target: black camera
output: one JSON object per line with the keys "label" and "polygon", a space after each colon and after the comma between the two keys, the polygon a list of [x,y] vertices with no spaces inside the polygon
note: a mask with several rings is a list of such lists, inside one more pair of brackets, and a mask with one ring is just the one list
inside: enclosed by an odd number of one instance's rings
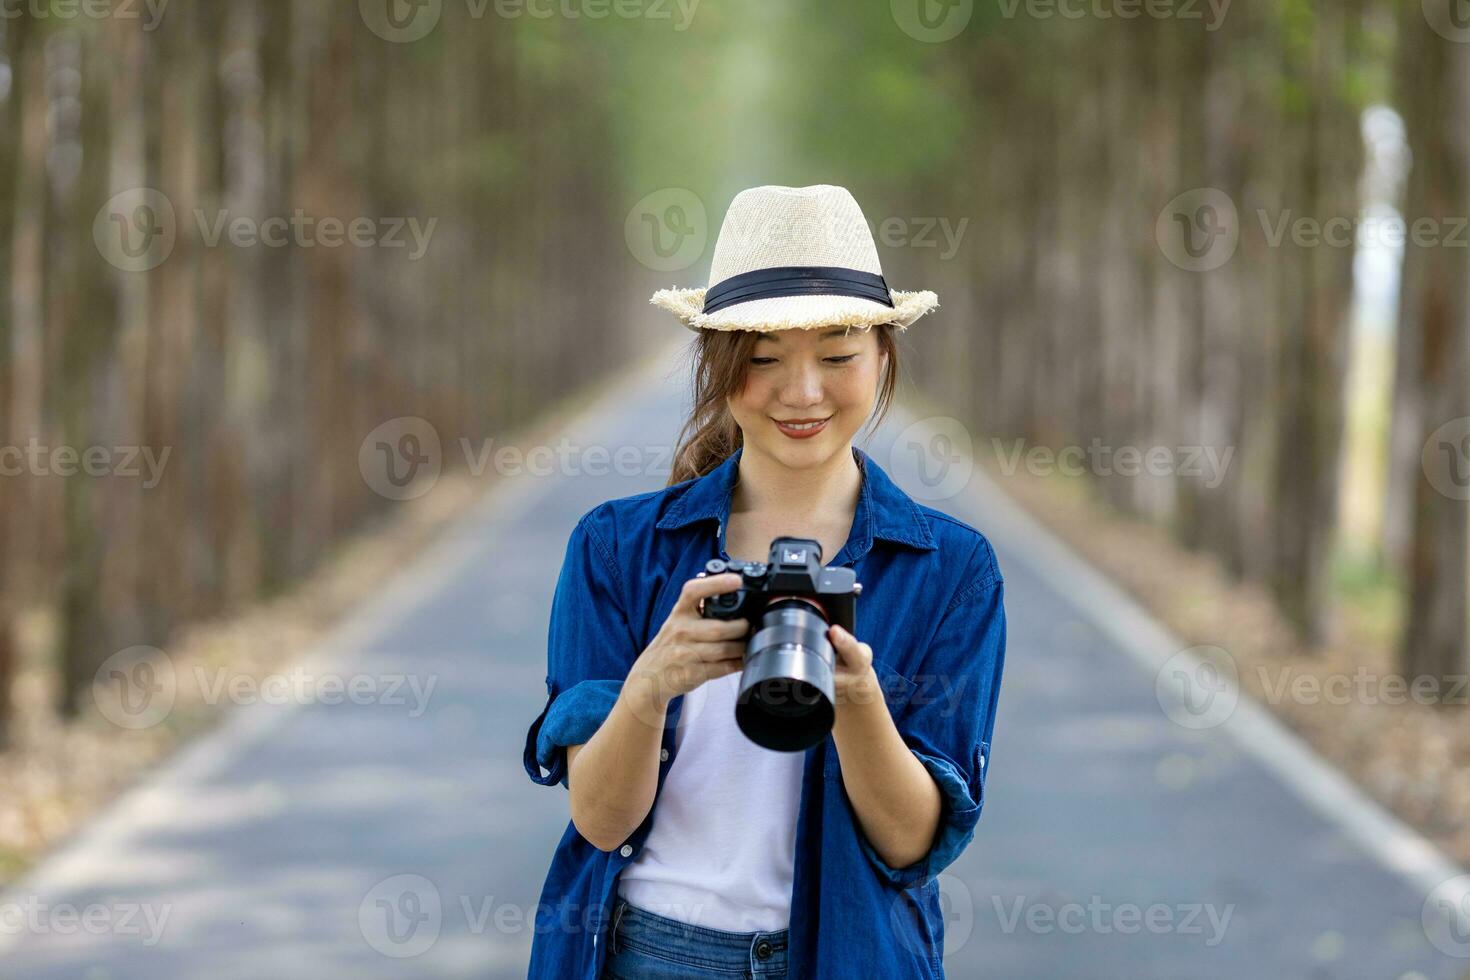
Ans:
{"label": "black camera", "polygon": [[750,629],[736,709],[736,722],[743,733],[755,743],[776,751],[802,751],[823,741],[835,722],[835,675],[837,655],[826,635],[833,623],[853,632],[856,600],[862,589],[852,568],[822,566],[822,548],[817,540],[780,536],[772,541],[768,562],[708,561],[701,576],[737,571],[743,579],[740,589],[703,600],[701,616],[726,620],[747,619]]}

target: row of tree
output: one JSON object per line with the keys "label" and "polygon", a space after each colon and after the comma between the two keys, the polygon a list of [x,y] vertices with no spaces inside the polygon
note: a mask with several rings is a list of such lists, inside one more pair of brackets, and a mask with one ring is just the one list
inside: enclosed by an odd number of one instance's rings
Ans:
{"label": "row of tree", "polygon": [[1097,476],[1115,506],[1169,526],[1185,544],[1217,555],[1234,574],[1266,584],[1307,641],[1324,640],[1333,600],[1331,565],[1338,536],[1354,255],[1364,157],[1360,118],[1371,101],[1389,102],[1403,118],[1413,164],[1400,208],[1409,229],[1428,218],[1427,233],[1406,239],[1400,308],[1383,559],[1407,588],[1399,662],[1406,675],[1445,678],[1470,672],[1467,503],[1455,484],[1430,478],[1440,464],[1470,465],[1469,427],[1438,448],[1436,429],[1470,414],[1469,250],[1453,234],[1470,201],[1470,52],[1427,18],[1422,5],[1352,0],[1279,0],[1235,8],[1215,32],[1176,20],[1027,24],[992,34],[972,61],[975,92],[999,92],[1010,78],[1026,78],[1018,97],[977,97],[973,179],[965,181],[959,206],[990,226],[966,275],[976,329],[961,360],[974,387],[936,363],[933,378],[969,401],[984,429],[1055,445],[1206,447],[1235,454],[1223,472],[1178,472],[1160,480]]}
{"label": "row of tree", "polygon": [[367,434],[394,417],[415,416],[435,426],[446,446],[502,434],[621,359],[616,324],[585,330],[628,287],[604,258],[619,246],[624,207],[605,162],[584,148],[609,145],[611,122],[603,97],[606,66],[580,32],[562,32],[554,45],[531,23],[514,32],[468,21],[469,9],[446,4],[435,31],[408,44],[381,36],[356,9],[306,0],[233,0],[228,4],[174,4],[155,25],[134,17],[62,18],[43,3],[1,20],[0,109],[7,138],[0,142],[0,426],[10,453],[0,490],[0,693],[15,673],[17,622],[29,609],[54,609],[61,711],[78,712],[102,660],[133,644],[163,646],[180,622],[218,614],[285,586],[391,500],[365,482],[358,456]]}
{"label": "row of tree", "polygon": [[[1398,207],[1408,228],[1400,293],[1383,563],[1406,589],[1400,660],[1405,674],[1442,677],[1470,672],[1467,624],[1470,470],[1470,254],[1461,231],[1470,203],[1470,49],[1447,4],[1369,0],[1273,0],[1230,7],[1220,21],[1184,17],[1185,5],[1156,5],[1131,17],[1065,16],[1044,5],[976,5],[965,28],[944,41],[942,22],[900,32],[888,8],[855,11],[816,35],[794,25],[785,90],[805,92],[792,109],[793,130],[811,134],[793,166],[859,188],[859,200],[880,202],[869,221],[942,217],[971,229],[952,260],[918,236],[884,252],[894,280],[940,286],[946,328],[914,344],[919,376],[978,433],[1053,447],[1207,448],[1228,465],[1124,476],[1105,462],[1091,474],[1115,507],[1171,528],[1186,545],[1215,554],[1236,576],[1265,584],[1307,641],[1323,640],[1332,610],[1354,288],[1353,232],[1360,219],[1364,109],[1379,102],[1403,119],[1413,167]],[[852,50],[864,51],[863,72],[844,67]]]}
{"label": "row of tree", "polygon": [[[1,19],[0,106],[9,138],[0,143],[0,448],[62,447],[119,461],[131,446],[164,461],[160,478],[67,475],[56,453],[0,478],[0,691],[9,686],[19,617],[36,607],[54,610],[62,709],[75,712],[101,660],[127,645],[162,645],[181,622],[226,611],[288,584],[389,501],[365,484],[358,457],[369,432],[400,415],[429,421],[448,443],[504,433],[568,391],[615,368],[632,344],[648,278],[624,232],[632,204],[659,190],[691,188],[707,207],[712,246],[722,202],[752,183],[841,183],[853,188],[874,223],[896,218],[907,239],[883,252],[890,281],[937,287],[947,328],[914,345],[920,377],[979,432],[1054,446],[1207,447],[1230,458],[1221,471],[1147,478],[1095,474],[1115,506],[1166,525],[1244,578],[1267,584],[1306,638],[1321,638],[1328,620],[1340,482],[1354,250],[1293,232],[1298,217],[1323,226],[1359,215],[1363,108],[1384,101],[1402,116],[1414,162],[1399,205],[1406,218],[1438,221],[1440,240],[1405,242],[1383,555],[1408,590],[1401,658],[1408,673],[1445,675],[1467,671],[1467,509],[1453,481],[1429,479],[1428,457],[1470,453],[1448,422],[1470,415],[1465,252],[1447,234],[1470,205],[1470,57],[1451,20],[1412,0],[1276,0],[1229,7],[1218,22],[1174,16],[1048,16],[1034,3],[949,5],[941,18],[970,17],[954,34],[898,4],[858,5],[836,18],[820,3],[696,6],[689,24],[645,17],[496,18],[476,4],[385,4],[334,8],[304,0],[238,0],[228,5],[171,5],[152,30],[136,19],[25,16]],[[366,222],[366,243],[328,248],[326,219]],[[659,276],[663,284],[696,281],[702,264]],[[421,38],[410,29],[428,11],[438,20]]]}

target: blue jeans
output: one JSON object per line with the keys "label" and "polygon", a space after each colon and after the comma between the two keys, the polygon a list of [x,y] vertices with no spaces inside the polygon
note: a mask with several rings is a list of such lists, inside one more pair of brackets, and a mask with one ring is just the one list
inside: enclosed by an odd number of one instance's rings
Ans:
{"label": "blue jeans", "polygon": [[786,980],[788,930],[737,933],[696,926],[651,913],[618,898],[614,907],[602,980]]}

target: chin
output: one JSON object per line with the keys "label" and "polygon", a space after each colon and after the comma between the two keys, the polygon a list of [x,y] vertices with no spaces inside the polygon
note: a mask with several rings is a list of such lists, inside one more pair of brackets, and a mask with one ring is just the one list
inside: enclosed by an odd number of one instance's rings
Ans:
{"label": "chin", "polygon": [[777,442],[773,445],[767,443],[762,447],[772,456],[793,468],[806,468],[826,461],[836,453],[849,445],[848,438],[840,434],[826,431],[815,438],[804,440],[792,440],[776,432]]}

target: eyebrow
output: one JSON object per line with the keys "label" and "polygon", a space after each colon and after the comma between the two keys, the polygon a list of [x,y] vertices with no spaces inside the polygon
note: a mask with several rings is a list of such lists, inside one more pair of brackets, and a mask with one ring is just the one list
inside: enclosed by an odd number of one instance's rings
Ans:
{"label": "eyebrow", "polygon": [[[847,336],[851,329],[847,327],[838,327],[823,332],[818,339],[825,339],[838,336]],[[764,334],[757,339],[757,343],[765,341],[773,341],[776,339],[768,334]]]}

